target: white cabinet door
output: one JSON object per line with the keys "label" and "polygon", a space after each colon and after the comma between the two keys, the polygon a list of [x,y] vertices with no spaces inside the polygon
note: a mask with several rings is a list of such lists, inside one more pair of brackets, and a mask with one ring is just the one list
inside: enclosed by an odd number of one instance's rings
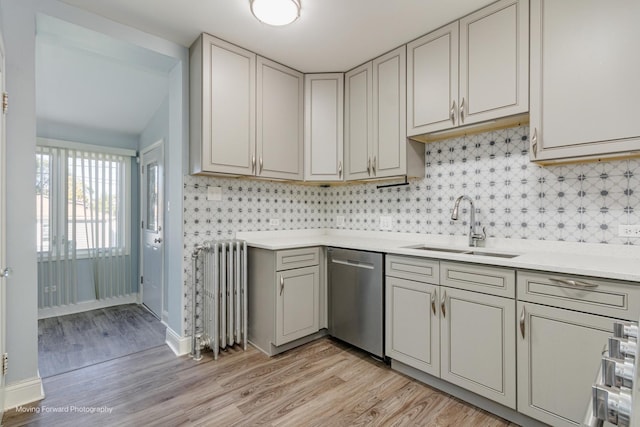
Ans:
{"label": "white cabinet door", "polygon": [[344,122],[345,154],[345,180],[366,179],[371,177],[371,149],[373,128],[372,105],[372,63],[369,62],[345,74],[345,117]]}
{"label": "white cabinet door", "polygon": [[452,383],[513,409],[516,409],[516,384],[515,301],[511,299],[488,295],[445,287],[441,287],[441,378]]}
{"label": "white cabinet door", "polygon": [[406,173],[406,152],[407,148],[406,135],[406,47],[402,46],[378,58],[374,59],[372,64],[373,72],[373,138],[371,146],[372,150],[372,175],[376,178],[402,175]]}
{"label": "white cabinet door", "polygon": [[238,47],[208,35],[204,34],[191,48],[191,105],[192,173],[204,172],[252,175],[252,160],[255,153],[255,134],[256,126],[255,109],[256,55]]}
{"label": "white cabinet door", "polygon": [[530,121],[531,143],[530,155],[532,160],[541,162],[558,159],[618,157],[640,149],[640,123],[637,104],[640,97],[640,81],[637,76],[640,65],[640,50],[637,45],[640,38],[640,26],[637,21],[640,14],[640,3],[636,0],[622,0],[612,3],[593,0],[569,0],[557,1],[531,0],[531,112]]}
{"label": "white cabinet door", "polygon": [[503,0],[489,6],[460,20],[460,27],[459,120],[460,125],[482,122],[492,119],[527,112],[529,107],[529,87],[528,83],[529,61],[529,38],[528,31],[529,7],[528,0]]}
{"label": "white cabinet door", "polygon": [[404,363],[417,369],[438,377],[440,373],[440,340],[438,312],[438,299],[437,292],[438,286],[387,276],[385,285],[386,291],[386,356]]}
{"label": "white cabinet door", "polygon": [[457,125],[458,79],[458,23],[457,21],[407,44],[407,135],[412,136],[450,128]]}
{"label": "white cabinet door", "polygon": [[304,79],[302,74],[294,70],[264,58],[258,56],[257,79],[257,158],[256,175],[261,177],[282,179],[303,180],[303,115]]}
{"label": "white cabinet door", "polygon": [[281,345],[314,333],[319,330],[319,266],[309,267],[278,272],[276,287],[277,296],[276,301],[276,324],[275,345]]}
{"label": "white cabinet door", "polygon": [[343,181],[343,133],[344,73],[331,73],[329,74],[305,74],[305,130],[304,134],[305,180],[310,181]]}
{"label": "white cabinet door", "polygon": [[533,418],[557,427],[579,426],[583,419],[587,404],[591,396],[591,387],[598,371],[602,352],[612,331],[613,319],[604,317],[528,303],[517,302],[517,313],[521,323],[517,336],[518,372],[518,411]]}

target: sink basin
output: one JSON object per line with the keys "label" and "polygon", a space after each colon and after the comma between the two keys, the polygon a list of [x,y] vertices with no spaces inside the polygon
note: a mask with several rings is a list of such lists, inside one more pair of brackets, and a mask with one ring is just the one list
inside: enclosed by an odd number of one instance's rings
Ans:
{"label": "sink basin", "polygon": [[515,254],[496,252],[491,252],[479,251],[468,249],[460,249],[450,248],[434,247],[423,245],[415,245],[404,247],[410,249],[415,249],[439,252],[453,253],[469,255],[480,256],[494,257],[505,258],[514,258],[520,255]]}
{"label": "sink basin", "polygon": [[500,253],[492,252],[470,251],[466,252],[462,252],[462,253],[471,255],[484,256],[494,257],[507,258],[514,258],[520,255],[516,254]]}
{"label": "sink basin", "polygon": [[431,247],[423,245],[416,245],[414,246],[408,246],[404,248],[411,249],[415,249],[433,251],[438,252],[459,253],[465,253],[469,251],[466,249],[454,249],[435,247]]}

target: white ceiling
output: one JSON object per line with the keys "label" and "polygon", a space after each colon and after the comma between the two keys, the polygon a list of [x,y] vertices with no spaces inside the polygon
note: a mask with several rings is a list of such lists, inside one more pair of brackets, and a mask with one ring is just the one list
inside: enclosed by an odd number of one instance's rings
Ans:
{"label": "white ceiling", "polygon": [[346,71],[377,56],[493,2],[489,0],[302,0],[301,16],[297,21],[287,27],[273,27],[260,23],[251,14],[248,0],[62,0],[67,3],[185,46],[190,46],[200,33],[206,32],[304,72]]}
{"label": "white ceiling", "polygon": [[51,17],[39,16],[37,24],[36,53],[36,116],[39,122],[39,129],[48,124],[106,131],[120,134],[140,135],[168,94],[169,81],[168,72],[176,61],[158,54]]}

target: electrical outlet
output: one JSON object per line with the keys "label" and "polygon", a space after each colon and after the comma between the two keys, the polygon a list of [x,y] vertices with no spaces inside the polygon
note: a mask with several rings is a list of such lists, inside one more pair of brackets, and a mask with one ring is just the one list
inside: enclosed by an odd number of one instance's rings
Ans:
{"label": "electrical outlet", "polygon": [[339,227],[344,227],[345,225],[345,217],[343,216],[337,216],[336,219],[336,226]]}
{"label": "electrical outlet", "polygon": [[629,224],[627,225],[619,224],[618,229],[618,235],[621,237],[633,237],[640,238],[640,225],[633,225]]}
{"label": "electrical outlet", "polygon": [[272,226],[279,226],[280,224],[280,220],[277,218],[272,218],[269,220],[269,224]]}
{"label": "electrical outlet", "polygon": [[393,218],[390,216],[380,216],[380,229],[383,230],[392,230],[392,226]]}

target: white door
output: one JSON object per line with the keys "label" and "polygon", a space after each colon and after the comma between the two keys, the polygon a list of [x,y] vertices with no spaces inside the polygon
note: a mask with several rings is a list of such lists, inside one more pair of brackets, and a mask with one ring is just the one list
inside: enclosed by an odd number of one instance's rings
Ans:
{"label": "white door", "polygon": [[141,161],[141,198],[141,217],[142,227],[141,269],[142,273],[141,278],[142,303],[160,319],[163,319],[163,231],[164,227],[163,220],[163,182],[164,178],[163,157],[163,141],[161,140],[142,152]]}
{"label": "white door", "polygon": [[[6,267],[6,235],[5,230],[6,222],[5,209],[6,203],[5,199],[6,195],[5,188],[6,184],[5,177],[5,150],[6,140],[5,124],[6,104],[4,103],[5,84],[4,65],[5,67],[4,50],[4,46],[1,38],[0,41],[0,95],[3,101],[0,106],[1,110],[0,116],[0,278],[6,278],[8,270]],[[5,305],[5,290],[6,280],[0,280],[0,363],[4,363],[5,345],[6,316]],[[3,415],[4,403],[5,375],[1,373],[4,372],[4,367],[0,364],[0,421]]]}

